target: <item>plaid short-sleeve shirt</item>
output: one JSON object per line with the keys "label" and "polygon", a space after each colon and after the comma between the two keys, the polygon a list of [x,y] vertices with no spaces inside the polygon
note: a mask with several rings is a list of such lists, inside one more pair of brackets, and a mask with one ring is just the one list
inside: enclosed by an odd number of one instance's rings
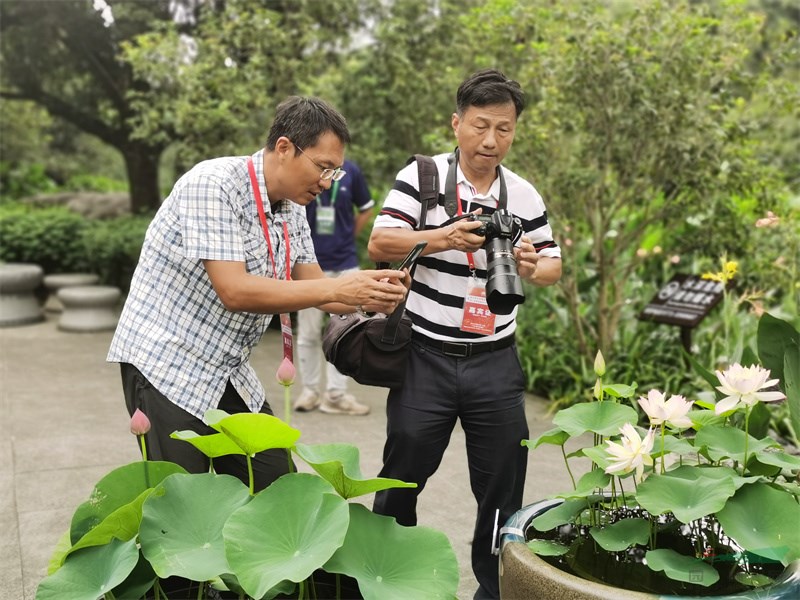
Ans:
{"label": "plaid short-sleeve shirt", "polygon": [[[249,362],[250,352],[266,330],[273,315],[228,311],[212,287],[202,260],[218,260],[244,262],[250,275],[285,278],[287,269],[283,222],[288,225],[291,264],[317,262],[303,207],[283,199],[274,213],[267,201],[265,208],[275,264],[273,268],[259,219],[247,167],[247,157],[225,157],[201,162],[181,177],[149,226],[128,296],[107,357],[108,362],[126,362],[135,365],[157,389],[179,407],[200,418],[208,409],[216,407],[229,380],[253,412],[258,412],[265,399],[265,393]],[[268,197],[264,177],[263,149],[252,156],[263,199]]]}

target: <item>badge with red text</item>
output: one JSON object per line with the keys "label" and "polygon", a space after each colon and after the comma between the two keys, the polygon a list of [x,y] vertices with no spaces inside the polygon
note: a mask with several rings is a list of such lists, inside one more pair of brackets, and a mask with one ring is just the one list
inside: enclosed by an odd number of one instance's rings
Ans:
{"label": "badge with red text", "polygon": [[289,313],[284,313],[280,315],[281,330],[283,345],[283,352],[284,358],[286,358],[293,363],[293,339],[291,317]]}
{"label": "badge with red text", "polygon": [[495,330],[495,315],[489,310],[486,299],[486,291],[485,286],[479,285],[470,286],[465,299],[461,327],[462,331],[487,335],[493,334]]}

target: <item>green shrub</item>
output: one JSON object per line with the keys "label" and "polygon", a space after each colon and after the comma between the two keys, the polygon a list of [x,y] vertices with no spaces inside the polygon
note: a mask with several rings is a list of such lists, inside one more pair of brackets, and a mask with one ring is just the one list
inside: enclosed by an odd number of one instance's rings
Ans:
{"label": "green shrub", "polygon": [[26,262],[39,264],[47,274],[52,273],[84,271],[98,274],[102,284],[119,286],[124,292],[128,290],[133,272],[137,263],[146,230],[153,215],[124,216],[109,220],[91,220],[77,214],[62,206],[48,207],[34,207],[14,202],[0,204],[0,260],[8,262]]}
{"label": "green shrub", "polygon": [[147,228],[152,219],[152,215],[121,216],[112,220],[96,221],[84,232],[83,241],[89,270],[98,274],[103,282],[120,287],[124,292],[129,289],[132,276],[138,260]]}
{"label": "green shrub", "polygon": [[41,208],[34,208],[16,203],[0,204],[0,260],[8,262],[22,262],[39,264],[46,273],[84,271],[87,267],[86,257],[82,242],[83,233],[89,223],[82,217],[61,206]]}

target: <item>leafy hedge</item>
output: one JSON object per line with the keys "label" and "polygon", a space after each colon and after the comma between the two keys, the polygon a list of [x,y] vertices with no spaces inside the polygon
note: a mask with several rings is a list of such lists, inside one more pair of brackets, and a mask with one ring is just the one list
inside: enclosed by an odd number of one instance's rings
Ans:
{"label": "leafy hedge", "polygon": [[126,216],[103,221],[87,219],[61,206],[39,208],[16,203],[2,203],[0,207],[0,261],[11,262],[26,262],[39,264],[46,273],[81,272],[92,272],[99,275],[102,283],[117,286],[127,292],[137,262],[146,230],[153,215]]}

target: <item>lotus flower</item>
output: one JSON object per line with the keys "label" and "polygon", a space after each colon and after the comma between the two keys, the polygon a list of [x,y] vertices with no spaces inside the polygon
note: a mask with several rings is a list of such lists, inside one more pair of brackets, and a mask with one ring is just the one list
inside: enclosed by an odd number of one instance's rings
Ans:
{"label": "lotus flower", "polygon": [[140,409],[136,409],[131,418],[130,425],[130,429],[131,433],[138,436],[146,434],[151,428],[151,424],[147,416]]}
{"label": "lotus flower", "polygon": [[635,469],[635,481],[641,481],[645,465],[652,466],[653,460],[650,454],[654,444],[655,430],[650,428],[643,440],[631,423],[627,423],[620,429],[622,436],[619,443],[607,441],[608,446],[606,450],[612,459],[610,464],[604,471],[610,474],[619,473],[627,473]]}
{"label": "lotus flower", "polygon": [[655,389],[653,389],[648,392],[647,398],[643,396],[638,399],[638,403],[648,416],[651,424],[656,425],[667,424],[675,428],[687,428],[692,426],[692,422],[686,415],[693,405],[693,402],[686,400],[682,395],[673,395],[667,400],[665,394]]}
{"label": "lotus flower", "polygon": [[727,396],[716,404],[715,411],[718,415],[743,405],[749,407],[759,402],[773,402],[782,400],[787,397],[779,391],[760,391],[766,388],[774,386],[778,383],[777,379],[769,380],[770,370],[757,365],[746,367],[736,363],[724,371],[716,371],[716,375],[721,385],[715,388]]}

